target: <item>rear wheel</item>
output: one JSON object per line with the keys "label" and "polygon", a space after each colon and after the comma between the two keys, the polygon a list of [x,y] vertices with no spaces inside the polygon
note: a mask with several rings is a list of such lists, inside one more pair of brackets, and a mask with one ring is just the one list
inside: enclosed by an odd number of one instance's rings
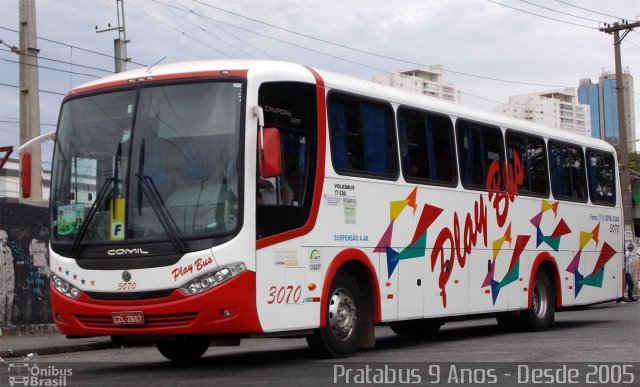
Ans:
{"label": "rear wheel", "polygon": [[160,353],[169,360],[176,361],[191,361],[199,359],[208,349],[210,342],[210,338],[199,336],[180,336],[174,341],[156,341],[155,344]]}
{"label": "rear wheel", "polygon": [[554,323],[555,301],[554,289],[548,274],[543,270],[538,270],[531,291],[531,308],[527,310],[521,311],[520,315],[522,324],[525,329],[531,331],[542,331],[547,329]]}
{"label": "rear wheel", "polygon": [[442,319],[435,318],[437,319],[428,319],[412,320],[392,322],[389,325],[393,332],[399,335],[408,336],[428,337],[436,334],[444,322]]}
{"label": "rear wheel", "polygon": [[360,289],[352,276],[347,271],[338,271],[331,285],[326,312],[326,325],[316,330],[312,335],[307,337],[307,342],[314,353],[322,357],[331,357],[335,358],[347,356],[355,352],[363,329],[364,308]]}

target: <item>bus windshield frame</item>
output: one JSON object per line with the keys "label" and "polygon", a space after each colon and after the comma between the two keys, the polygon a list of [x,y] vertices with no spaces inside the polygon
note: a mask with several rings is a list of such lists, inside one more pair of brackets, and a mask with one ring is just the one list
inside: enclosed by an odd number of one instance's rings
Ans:
{"label": "bus windshield frame", "polygon": [[170,247],[163,253],[191,251],[190,241],[207,240],[210,247],[237,234],[242,226],[242,201],[244,166],[244,114],[246,107],[246,80],[233,78],[227,79],[153,83],[133,87],[103,90],[67,98],[62,105],[52,168],[51,197],[51,246],[58,253],[75,256],[88,246],[163,244]]}

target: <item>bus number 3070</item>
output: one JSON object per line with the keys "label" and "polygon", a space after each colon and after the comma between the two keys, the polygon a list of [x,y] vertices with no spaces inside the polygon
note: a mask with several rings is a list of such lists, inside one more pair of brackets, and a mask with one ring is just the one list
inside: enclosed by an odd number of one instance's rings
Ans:
{"label": "bus number 3070", "polygon": [[278,304],[287,303],[285,304],[294,303],[298,303],[301,298],[302,289],[300,285],[296,286],[292,285],[286,286],[271,286],[269,289],[269,293],[267,303],[272,304],[276,303]]}

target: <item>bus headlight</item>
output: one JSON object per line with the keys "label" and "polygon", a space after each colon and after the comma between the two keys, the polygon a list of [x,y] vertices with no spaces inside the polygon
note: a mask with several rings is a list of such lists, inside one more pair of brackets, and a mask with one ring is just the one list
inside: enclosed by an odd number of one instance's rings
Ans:
{"label": "bus headlight", "polygon": [[80,290],[75,287],[69,283],[63,280],[59,277],[53,274],[51,280],[53,285],[58,291],[64,295],[73,299],[77,299],[81,294]]}
{"label": "bus headlight", "polygon": [[222,267],[209,272],[194,279],[179,288],[185,294],[190,296],[195,295],[219,285],[238,275],[247,269],[243,262]]}

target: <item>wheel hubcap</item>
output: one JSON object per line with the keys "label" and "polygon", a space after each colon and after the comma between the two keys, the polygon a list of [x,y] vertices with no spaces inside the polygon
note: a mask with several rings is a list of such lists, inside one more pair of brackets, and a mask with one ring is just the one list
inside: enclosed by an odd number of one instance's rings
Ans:
{"label": "wheel hubcap", "polygon": [[532,303],[533,311],[538,318],[543,318],[546,314],[548,306],[548,299],[546,290],[544,286],[541,281],[536,281],[532,297]]}
{"label": "wheel hubcap", "polygon": [[357,320],[357,316],[356,307],[351,294],[348,290],[341,288],[335,290],[330,300],[329,311],[329,323],[332,331],[337,339],[341,341],[347,340],[352,336]]}

